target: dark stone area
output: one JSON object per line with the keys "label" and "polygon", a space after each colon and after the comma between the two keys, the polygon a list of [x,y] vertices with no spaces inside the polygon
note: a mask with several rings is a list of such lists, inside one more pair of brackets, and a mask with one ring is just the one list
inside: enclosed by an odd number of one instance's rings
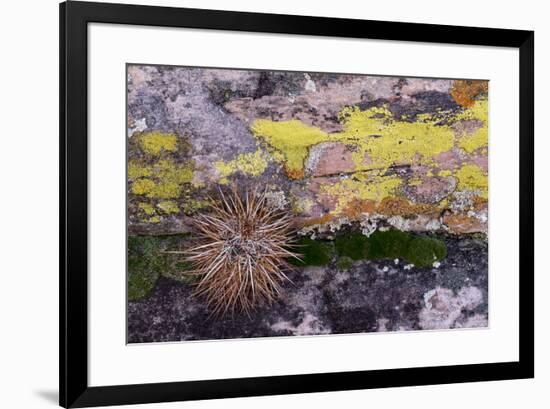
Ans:
{"label": "dark stone area", "polygon": [[280,299],[270,306],[261,307],[249,314],[229,314],[221,318],[213,316],[204,304],[192,295],[193,285],[161,277],[150,295],[146,299],[128,302],[128,339],[130,343],[305,335],[458,328],[463,327],[483,327],[488,325],[488,247],[485,239],[474,236],[449,236],[438,236],[444,239],[447,246],[447,257],[430,267],[418,268],[402,260],[355,261],[350,269],[339,270],[335,261],[327,266],[298,268],[289,274],[294,284],[287,284]]}

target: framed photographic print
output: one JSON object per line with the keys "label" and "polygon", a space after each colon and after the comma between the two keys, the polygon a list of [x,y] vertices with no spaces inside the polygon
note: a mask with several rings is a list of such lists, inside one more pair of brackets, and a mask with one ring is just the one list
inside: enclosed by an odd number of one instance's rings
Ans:
{"label": "framed photographic print", "polygon": [[70,1],[60,5],[60,192],[60,403],[64,408],[524,378],[534,377],[533,265],[534,33],[527,31],[127,5]]}

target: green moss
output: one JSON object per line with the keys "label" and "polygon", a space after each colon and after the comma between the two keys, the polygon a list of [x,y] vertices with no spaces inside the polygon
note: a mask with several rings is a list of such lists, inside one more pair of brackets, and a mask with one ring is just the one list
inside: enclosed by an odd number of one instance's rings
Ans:
{"label": "green moss", "polygon": [[190,275],[189,272],[191,269],[191,265],[182,260],[182,257],[177,255],[168,256],[169,264],[169,268],[162,271],[162,276],[178,281],[182,283],[192,283],[196,281],[195,276]]}
{"label": "green moss", "polygon": [[430,266],[436,261],[440,260],[446,257],[447,252],[445,244],[443,241],[421,236],[412,238],[407,249],[405,258],[416,266],[421,267]]}
{"label": "green moss", "polygon": [[184,247],[187,240],[187,235],[172,235],[168,236],[128,236],[128,300],[136,300],[144,298],[148,296],[155,285],[159,277],[162,276],[186,283],[193,281],[192,277],[188,273],[190,267],[184,260],[182,255],[178,254],[167,253],[164,251],[170,251],[179,250]]}
{"label": "green moss", "polygon": [[446,255],[446,247],[443,241],[436,239],[422,236],[418,236],[397,230],[390,230],[386,231],[377,231],[368,237],[358,233],[340,236],[335,239],[335,244],[339,257],[348,257],[353,260],[368,259],[374,260],[381,259],[389,259],[400,258],[419,267],[429,266],[435,261],[443,259]]}
{"label": "green moss", "polygon": [[367,254],[367,247],[369,240],[369,238],[362,234],[358,233],[353,234],[345,235],[338,236],[335,240],[335,246],[338,253],[341,256],[349,258],[353,260],[358,260],[366,258]]}
{"label": "green moss", "polygon": [[147,296],[155,285],[160,274],[161,266],[160,260],[157,253],[154,238],[142,236],[128,236],[128,286],[127,288],[129,300],[135,300],[143,298]]}
{"label": "green moss", "polygon": [[408,246],[413,238],[411,234],[397,230],[390,230],[386,231],[375,231],[369,238],[366,250],[367,256],[366,258],[371,259],[398,258],[406,258]]}
{"label": "green moss", "polygon": [[289,262],[298,266],[321,266],[329,264],[334,254],[334,249],[331,242],[317,240],[313,240],[308,237],[303,237],[298,240],[297,247],[293,250],[301,256],[301,260],[290,258]]}
{"label": "green moss", "polygon": [[336,267],[340,270],[346,270],[352,267],[354,262],[352,258],[345,256],[339,257],[336,263]]}

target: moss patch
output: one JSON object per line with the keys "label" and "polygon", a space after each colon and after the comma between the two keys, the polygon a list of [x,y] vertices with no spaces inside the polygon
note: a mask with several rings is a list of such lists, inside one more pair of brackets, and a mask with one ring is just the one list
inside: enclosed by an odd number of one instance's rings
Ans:
{"label": "moss patch", "polygon": [[339,236],[335,240],[335,245],[339,256],[344,257],[348,257],[353,260],[368,259],[374,260],[379,259],[389,259],[400,258],[419,267],[424,267],[432,265],[434,261],[442,260],[446,255],[446,247],[443,241],[436,239],[422,236],[418,236],[397,230],[391,230],[387,231],[378,231],[367,237],[359,233]]}
{"label": "moss patch", "polygon": [[293,258],[289,259],[289,262],[297,266],[322,266],[330,263],[334,254],[333,244],[331,242],[318,240],[313,240],[308,237],[301,237],[297,243],[297,247],[293,251],[301,256],[301,261]]}
{"label": "moss patch", "polygon": [[406,259],[415,265],[420,267],[433,265],[432,264],[436,261],[440,260],[446,257],[447,252],[445,243],[443,241],[421,236],[413,238],[409,243],[406,253]]}
{"label": "moss patch", "polygon": [[346,270],[352,267],[354,260],[349,257],[344,256],[337,259],[336,266],[339,270]]}
{"label": "moss patch", "polygon": [[367,257],[367,246],[369,241],[368,237],[362,234],[358,233],[353,234],[338,236],[335,240],[335,246],[337,251],[339,255],[343,257],[347,257],[353,260],[358,260],[363,259]]}
{"label": "moss patch", "polygon": [[191,277],[187,274],[189,267],[184,261],[182,255],[165,253],[165,251],[179,250],[184,246],[187,239],[187,235],[174,235],[170,236],[128,236],[128,300],[132,301],[141,299],[147,297],[154,287],[159,277],[163,276],[183,282],[188,282],[192,281]]}
{"label": "moss patch", "polygon": [[160,274],[161,266],[161,262],[155,249],[156,248],[154,239],[150,237],[130,236],[128,238],[128,296],[128,300],[135,300],[143,298],[148,295],[154,286]]}
{"label": "moss patch", "polygon": [[367,259],[388,259],[399,258],[408,259],[408,248],[410,243],[414,236],[408,233],[397,230],[391,230],[387,231],[377,231],[370,236],[366,247]]}

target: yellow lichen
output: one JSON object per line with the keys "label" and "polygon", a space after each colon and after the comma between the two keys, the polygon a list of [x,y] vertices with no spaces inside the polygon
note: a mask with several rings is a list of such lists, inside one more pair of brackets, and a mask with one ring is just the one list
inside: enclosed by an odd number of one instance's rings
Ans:
{"label": "yellow lichen", "polygon": [[149,179],[138,179],[132,183],[132,192],[137,195],[147,195],[156,187],[155,182]]}
{"label": "yellow lichen", "polygon": [[179,197],[182,191],[182,185],[190,183],[193,177],[193,167],[192,163],[178,164],[170,160],[161,160],[150,167],[149,178],[141,178],[132,182],[132,192],[137,195],[141,195],[155,199],[171,199]]}
{"label": "yellow lichen", "polygon": [[385,107],[374,107],[363,111],[357,107],[346,107],[340,112],[339,117],[340,122],[344,125],[344,130],[342,133],[349,137],[363,138],[366,136],[374,135],[381,136],[384,129],[392,120],[392,113]]}
{"label": "yellow lichen", "polygon": [[212,203],[211,201],[207,199],[203,200],[199,199],[194,199],[190,197],[186,197],[182,204],[182,207],[185,213],[192,213],[196,212],[196,211],[207,207],[211,205]]}
{"label": "yellow lichen", "polygon": [[144,165],[136,161],[129,161],[128,164],[128,178],[131,179],[136,179],[142,177],[147,177],[151,176],[151,167],[149,166]]}
{"label": "yellow lichen", "polygon": [[171,200],[169,201],[162,201],[157,205],[160,210],[164,213],[169,214],[174,213],[179,213],[179,208],[176,202]]}
{"label": "yellow lichen", "polygon": [[479,191],[479,195],[486,200],[488,197],[488,176],[479,166],[471,164],[465,164],[459,169],[454,174],[458,181],[457,190],[466,190]]}
{"label": "yellow lichen", "polygon": [[158,156],[164,151],[174,152],[177,148],[177,135],[170,133],[164,133],[157,131],[145,133],[139,135],[138,138],[140,146],[143,151],[152,155]]}
{"label": "yellow lichen", "polygon": [[443,169],[445,170],[439,170],[438,175],[438,176],[443,177],[451,176],[452,174],[453,173],[449,170]]}
{"label": "yellow lichen", "polygon": [[[413,122],[398,121],[393,118],[391,112],[385,108],[373,108],[363,111],[356,107],[347,107],[342,110],[339,117],[343,127],[343,131],[329,134],[316,127],[307,125],[297,120],[284,121],[256,120],[251,128],[255,136],[261,137],[272,147],[283,155],[287,174],[293,178],[303,177],[304,161],[308,154],[311,146],[327,141],[337,141],[354,146],[353,156],[357,170],[381,169],[386,170],[393,165],[412,162],[416,159],[430,162],[435,155],[450,150],[454,143],[454,132],[449,125],[438,125],[435,120],[425,117],[421,121]],[[366,164],[364,159],[367,155],[371,160]]]}
{"label": "yellow lichen", "polygon": [[[412,122],[395,121],[388,110],[377,108],[362,111],[358,108],[346,108],[342,113],[344,131],[333,135],[339,139],[345,138],[344,142],[350,142],[350,138],[354,137],[353,143],[360,147],[353,154],[358,169],[379,169],[386,170],[393,165],[413,162],[420,159],[425,163],[430,163],[433,157],[452,148],[454,143],[454,133],[451,127],[446,125],[438,125],[426,116],[422,121]],[[362,163],[366,153],[372,159],[367,166]]]}
{"label": "yellow lichen", "polygon": [[263,151],[260,149],[252,153],[244,153],[239,155],[234,159],[228,162],[218,161],[213,164],[218,171],[222,180],[227,181],[227,177],[237,172],[253,176],[259,176],[264,172],[268,165],[268,162],[266,156]]}
{"label": "yellow lichen", "polygon": [[154,216],[150,218],[149,217],[148,222],[153,223],[159,223],[161,219],[160,218],[159,216]]}
{"label": "yellow lichen", "polygon": [[138,206],[145,214],[149,215],[153,215],[155,212],[154,207],[149,203],[139,203]]}
{"label": "yellow lichen", "polygon": [[172,182],[177,184],[181,184],[190,183],[193,178],[193,166],[192,162],[188,162],[181,164],[176,163],[171,160],[161,160],[153,165],[153,173],[157,178],[163,182]]}
{"label": "yellow lichen", "polygon": [[301,214],[306,213],[306,214],[310,212],[312,207],[316,204],[315,203],[312,199],[308,198],[300,198],[293,195],[290,199],[291,207],[293,213],[296,214]]}
{"label": "yellow lichen", "polygon": [[263,137],[268,144],[277,150],[283,155],[287,172],[291,175],[297,176],[303,174],[303,167],[305,159],[311,146],[328,139],[328,134],[320,129],[315,127],[309,126],[298,120],[282,121],[278,122],[262,119],[258,119],[253,124],[251,129],[255,135]]}
{"label": "yellow lichen", "polygon": [[479,149],[488,145],[488,100],[477,100],[471,108],[467,109],[456,117],[457,120],[479,120],[484,124],[472,134],[463,136],[459,141],[459,146],[466,152],[471,153]]}
{"label": "yellow lichen", "polygon": [[327,194],[332,197],[337,198],[337,203],[333,214],[342,214],[349,206],[354,201],[369,201],[378,202],[387,197],[394,195],[398,187],[402,184],[402,180],[396,175],[384,176],[376,175],[370,176],[364,173],[356,173],[353,178],[345,179],[333,184],[321,184],[319,191],[322,194]]}

